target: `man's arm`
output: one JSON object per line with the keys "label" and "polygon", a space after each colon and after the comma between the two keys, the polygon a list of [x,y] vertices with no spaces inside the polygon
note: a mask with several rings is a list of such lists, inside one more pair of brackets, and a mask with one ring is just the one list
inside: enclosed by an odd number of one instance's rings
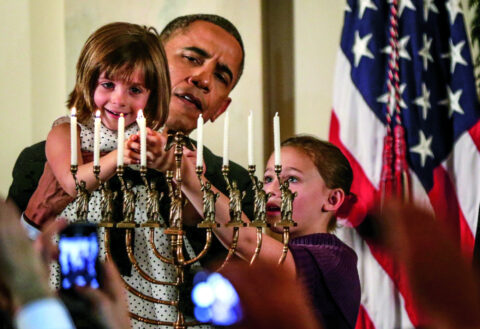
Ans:
{"label": "man's arm", "polygon": [[36,189],[41,176],[43,172],[46,161],[45,148],[45,141],[42,141],[26,148],[20,153],[13,168],[12,175],[13,180],[9,190],[7,199],[12,200],[17,206],[21,212],[25,211],[28,203],[32,195]]}

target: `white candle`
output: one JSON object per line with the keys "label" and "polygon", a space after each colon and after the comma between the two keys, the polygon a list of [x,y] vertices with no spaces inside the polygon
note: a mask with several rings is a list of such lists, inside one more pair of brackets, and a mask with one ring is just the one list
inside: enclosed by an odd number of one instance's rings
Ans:
{"label": "white candle", "polygon": [[100,110],[97,110],[94,122],[94,166],[99,166],[100,150],[100,125],[101,121],[100,117],[101,113]]}
{"label": "white candle", "polygon": [[117,166],[122,166],[124,163],[124,159],[123,161],[124,155],[124,141],[125,137],[124,132],[125,121],[123,113],[122,113],[118,121],[118,126],[117,130],[118,134],[117,143]]}
{"label": "white candle", "polygon": [[224,166],[228,166],[229,160],[228,154],[229,134],[229,112],[227,112],[225,117],[224,126],[224,135],[223,154],[223,164]]}
{"label": "white candle", "polygon": [[276,112],[273,122],[274,124],[274,151],[275,165],[281,165],[280,146],[280,120],[278,114],[278,112]]}
{"label": "white candle", "polygon": [[77,124],[76,109],[74,106],[71,110],[70,131],[70,139],[71,159],[71,165],[76,165],[78,164],[77,153]]}
{"label": "white candle", "polygon": [[200,114],[197,120],[197,151],[196,166],[199,167],[203,167],[203,127],[204,121],[202,115],[203,114]]}
{"label": "white candle", "polygon": [[138,112],[137,118],[136,120],[139,127],[140,135],[140,160],[141,158],[140,165],[146,167],[147,160],[146,162],[147,155],[146,152],[146,121],[141,108]]}
{"label": "white candle", "polygon": [[251,110],[248,117],[248,165],[253,167],[254,163],[254,158],[253,147],[254,143],[253,130],[253,114]]}

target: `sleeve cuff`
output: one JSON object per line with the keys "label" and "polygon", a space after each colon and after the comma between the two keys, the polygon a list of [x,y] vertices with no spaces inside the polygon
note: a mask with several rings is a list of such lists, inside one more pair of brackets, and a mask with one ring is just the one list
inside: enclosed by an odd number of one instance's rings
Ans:
{"label": "sleeve cuff", "polygon": [[15,322],[18,329],[75,329],[73,322],[65,306],[56,298],[46,298],[29,303],[22,307],[15,317]]}
{"label": "sleeve cuff", "polygon": [[22,213],[21,218],[20,217],[22,225],[25,229],[29,238],[32,240],[36,240],[36,239],[41,232],[40,230],[39,230],[28,222],[25,218],[24,215],[24,213]]}

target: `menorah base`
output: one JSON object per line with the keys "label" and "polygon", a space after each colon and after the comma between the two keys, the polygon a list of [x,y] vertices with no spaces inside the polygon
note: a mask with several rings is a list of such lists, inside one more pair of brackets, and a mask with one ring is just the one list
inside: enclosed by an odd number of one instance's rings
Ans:
{"label": "menorah base", "polygon": [[248,224],[249,227],[257,227],[255,228],[264,227],[270,227],[270,224],[264,221],[255,220],[257,221],[253,221]]}
{"label": "menorah base", "polygon": [[125,228],[132,229],[137,227],[137,224],[133,222],[119,222],[121,223],[117,223],[116,227],[119,228]]}
{"label": "menorah base", "polygon": [[227,227],[246,227],[247,225],[247,223],[240,221],[236,221],[232,222],[229,222],[224,225]]}
{"label": "menorah base", "polygon": [[276,227],[293,227],[297,226],[297,223],[293,221],[287,220],[283,220],[278,222],[277,222],[273,225]]}
{"label": "menorah base", "polygon": [[201,223],[197,224],[197,228],[216,228],[220,227],[220,224],[216,222],[206,221],[202,221]]}
{"label": "menorah base", "polygon": [[115,226],[115,223],[113,222],[100,222],[99,224],[98,222],[98,227],[100,227],[111,228]]}
{"label": "menorah base", "polygon": [[168,235],[184,235],[185,233],[186,232],[182,230],[177,228],[173,228],[169,227],[164,230],[164,233]]}
{"label": "menorah base", "polygon": [[143,223],[139,226],[141,227],[156,228],[160,228],[165,226],[158,222],[146,222],[144,223]]}

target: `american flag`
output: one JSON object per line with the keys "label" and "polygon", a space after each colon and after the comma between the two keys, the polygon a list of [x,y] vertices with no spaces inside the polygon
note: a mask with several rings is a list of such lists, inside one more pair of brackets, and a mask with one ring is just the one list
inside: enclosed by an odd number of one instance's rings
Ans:
{"label": "american flag", "polygon": [[[405,130],[406,153],[412,198],[435,213],[445,215],[450,227],[467,257],[472,257],[480,203],[480,109],[475,87],[473,68],[460,0],[397,0],[353,0],[346,2],[344,26],[337,60],[334,87],[334,97],[329,139],[347,155],[354,171],[353,193],[359,198],[347,222],[352,227],[339,230],[340,237],[356,250],[359,260],[358,266],[362,287],[362,296],[357,328],[415,328],[419,323],[419,315],[412,305],[412,299],[402,276],[396,271],[392,260],[373,245],[363,240],[358,228],[366,213],[377,201],[380,193],[384,140],[388,124],[387,105],[392,99],[388,86],[391,54],[393,49],[398,49],[397,63],[399,75],[397,101],[388,107],[393,110],[398,103],[400,121]],[[392,48],[392,8],[395,4],[398,31]],[[399,123],[392,119],[393,126]]]}

